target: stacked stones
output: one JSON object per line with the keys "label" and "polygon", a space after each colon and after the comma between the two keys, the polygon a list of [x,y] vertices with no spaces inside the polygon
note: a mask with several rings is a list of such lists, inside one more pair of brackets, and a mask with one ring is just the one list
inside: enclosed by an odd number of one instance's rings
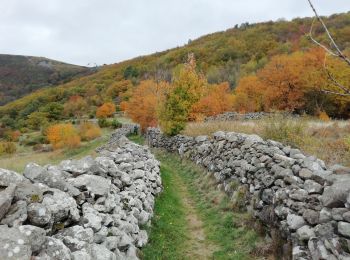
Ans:
{"label": "stacked stones", "polygon": [[0,259],[94,259],[138,259],[138,249],[145,245],[148,239],[147,232],[140,228],[149,222],[152,216],[155,197],[162,190],[159,172],[159,163],[146,147],[139,146],[128,141],[123,135],[129,132],[122,127],[116,133],[110,146],[105,147],[96,158],[88,157],[78,160],[71,160],[63,161],[57,166],[50,165],[43,167],[33,163],[27,165],[23,175],[7,170],[0,169]]}
{"label": "stacked stones", "polygon": [[148,132],[148,141],[151,146],[163,148],[175,152],[203,166],[214,175],[220,188],[224,189],[234,200],[238,200],[268,227],[272,230],[277,229],[292,246],[292,259],[350,259],[350,169],[337,165],[327,168],[324,162],[314,157],[305,155],[298,150],[271,140],[265,141],[258,136],[234,133],[216,132],[211,139],[206,136],[190,137],[184,136],[166,137],[158,129],[150,128]]}
{"label": "stacked stones", "polygon": [[261,119],[270,115],[269,113],[263,112],[255,112],[243,114],[240,114],[236,112],[225,112],[225,113],[213,116],[207,117],[205,118],[205,122],[216,121],[225,121],[244,120],[256,120]]}

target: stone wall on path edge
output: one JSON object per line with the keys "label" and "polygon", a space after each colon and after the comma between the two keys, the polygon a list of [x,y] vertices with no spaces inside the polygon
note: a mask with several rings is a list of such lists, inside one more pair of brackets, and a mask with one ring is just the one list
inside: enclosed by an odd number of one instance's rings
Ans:
{"label": "stone wall on path edge", "polygon": [[28,164],[22,174],[0,168],[0,259],[6,259],[37,260],[42,259],[77,260],[84,259],[99,260],[138,259],[138,250],[147,243],[148,235],[141,227],[149,222],[153,215],[153,209],[156,195],[162,191],[159,164],[147,147],[137,145],[129,141],[125,136],[139,129],[134,125],[125,125],[113,134],[109,142],[98,150],[97,158],[87,157],[80,160],[69,160],[63,161],[58,165],[47,165],[43,167],[33,163]]}
{"label": "stone wall on path edge", "polygon": [[[323,161],[311,156],[304,155],[301,151],[271,140],[266,141],[256,135],[249,135],[230,132],[217,132],[211,137],[205,136],[191,137],[179,135],[172,137],[168,137],[162,134],[159,129],[149,128],[147,134],[149,146],[164,148],[169,151],[178,153],[183,157],[187,158],[204,167],[215,177],[219,187],[225,191],[237,203],[241,203],[271,231],[276,229],[290,245],[293,259],[350,259],[350,169],[337,164],[328,168]],[[288,254],[287,245],[284,254]]]}

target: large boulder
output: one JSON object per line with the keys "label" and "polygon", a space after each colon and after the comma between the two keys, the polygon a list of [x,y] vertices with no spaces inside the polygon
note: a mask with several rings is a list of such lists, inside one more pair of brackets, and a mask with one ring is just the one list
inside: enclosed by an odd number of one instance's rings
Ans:
{"label": "large boulder", "polygon": [[343,177],[345,176],[334,177],[334,181],[332,185],[325,188],[323,193],[321,197],[321,201],[325,207],[331,208],[335,208],[344,207],[347,201],[347,196],[349,195],[350,189],[350,175],[348,176]]}
{"label": "large boulder", "polygon": [[5,225],[0,225],[0,259],[26,259],[30,260],[33,253],[39,252],[43,245],[45,241],[45,230],[41,229],[42,228],[27,225],[23,226],[9,228],[9,227]]}
{"label": "large boulder", "polygon": [[76,176],[87,173],[93,168],[96,163],[94,159],[90,156],[88,156],[79,160],[66,160],[61,162],[59,166],[60,169],[67,172],[71,173],[75,176]]}
{"label": "large boulder", "polygon": [[42,248],[39,254],[38,253],[38,257],[43,259],[62,260],[71,260],[71,254],[70,250],[66,247],[62,241],[51,237],[46,237],[46,241],[45,242],[42,246]]}
{"label": "large boulder", "polygon": [[77,178],[67,180],[71,183],[71,184],[81,190],[85,190],[91,193],[92,194],[100,196],[106,196],[109,192],[111,188],[111,180],[99,176],[93,175],[89,175],[85,174],[77,177]]}
{"label": "large boulder", "polygon": [[17,201],[16,203],[12,204],[4,218],[1,220],[1,224],[7,225],[11,227],[21,225],[27,218],[27,205],[26,201]]}
{"label": "large boulder", "polygon": [[14,184],[12,184],[4,190],[0,192],[0,221],[4,217],[10,208],[11,206],[12,200],[14,196],[15,188],[16,190],[16,185]]}
{"label": "large boulder", "polygon": [[82,226],[77,225],[61,230],[55,236],[55,238],[62,240],[67,247],[73,252],[88,248],[89,244],[93,242],[94,233],[92,229],[90,228],[83,228]]}
{"label": "large boulder", "polygon": [[45,204],[37,203],[33,203],[29,205],[27,209],[28,214],[28,218],[31,224],[38,226],[44,226],[50,223],[52,216],[52,214],[50,210]]}
{"label": "large boulder", "polygon": [[16,172],[4,169],[0,169],[0,187],[7,187],[11,185],[9,184],[18,184],[24,182],[28,182],[24,177]]}
{"label": "large boulder", "polygon": [[62,175],[57,174],[57,168],[55,172],[54,170],[49,171],[39,165],[34,163],[29,163],[26,167],[24,171],[24,176],[33,182],[40,183],[42,183],[46,185],[51,188],[55,188],[68,193],[73,196],[77,196],[81,192],[74,187],[65,181],[62,177]]}
{"label": "large boulder", "polygon": [[77,222],[80,218],[79,212],[76,201],[70,196],[66,193],[56,189],[50,189],[45,195],[42,204],[51,212],[54,222],[59,222],[63,221],[68,222]]}

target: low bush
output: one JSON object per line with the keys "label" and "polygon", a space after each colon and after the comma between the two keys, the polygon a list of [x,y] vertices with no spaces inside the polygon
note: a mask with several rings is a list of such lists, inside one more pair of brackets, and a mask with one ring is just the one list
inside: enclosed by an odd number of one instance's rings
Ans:
{"label": "low bush", "polygon": [[262,133],[262,138],[278,141],[286,145],[290,145],[296,147],[297,147],[302,143],[304,138],[306,134],[307,125],[305,123],[302,119],[286,119],[281,116],[277,116],[269,119],[265,121],[263,126]]}
{"label": "low bush", "polygon": [[111,120],[109,120],[105,118],[102,118],[98,119],[98,125],[102,128],[107,128],[109,127],[115,129],[120,128],[122,125],[119,121],[115,119]]}
{"label": "low bush", "polygon": [[43,144],[47,143],[47,141],[46,137],[40,134],[41,135],[28,135],[22,139],[21,137],[20,144],[22,145],[29,146],[33,146],[41,144]]}
{"label": "low bush", "polygon": [[102,132],[99,126],[93,123],[89,122],[84,122],[80,124],[79,129],[79,134],[82,140],[84,141],[88,141],[96,139],[96,138],[101,136]]}
{"label": "low bush", "polygon": [[16,144],[12,142],[0,142],[0,155],[7,154],[12,154],[16,152],[17,148],[16,149]]}

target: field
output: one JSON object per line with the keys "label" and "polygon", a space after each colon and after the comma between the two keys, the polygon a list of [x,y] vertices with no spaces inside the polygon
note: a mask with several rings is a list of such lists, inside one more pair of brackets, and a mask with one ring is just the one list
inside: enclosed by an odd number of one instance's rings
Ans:
{"label": "field", "polygon": [[304,153],[315,156],[323,160],[330,165],[338,163],[346,166],[350,166],[350,121],[343,121],[333,120],[325,122],[317,119],[308,117],[292,118],[277,116],[272,118],[246,121],[233,121],[211,122],[188,123],[183,133],[190,136],[209,135],[217,131],[227,131],[251,134],[256,134],[266,139],[270,139],[301,149]]}
{"label": "field", "polygon": [[80,147],[72,149],[66,150],[58,150],[50,152],[37,152],[33,151],[31,147],[18,145],[18,150],[15,154],[11,155],[6,155],[0,156],[0,168],[2,168],[16,171],[22,173],[27,163],[34,162],[40,165],[51,164],[56,164],[63,160],[68,159],[76,159],[81,158],[88,155],[95,155],[95,149],[103,144],[108,141],[110,135],[113,130],[111,129],[103,129],[102,136],[96,139],[89,142],[83,142]]}

